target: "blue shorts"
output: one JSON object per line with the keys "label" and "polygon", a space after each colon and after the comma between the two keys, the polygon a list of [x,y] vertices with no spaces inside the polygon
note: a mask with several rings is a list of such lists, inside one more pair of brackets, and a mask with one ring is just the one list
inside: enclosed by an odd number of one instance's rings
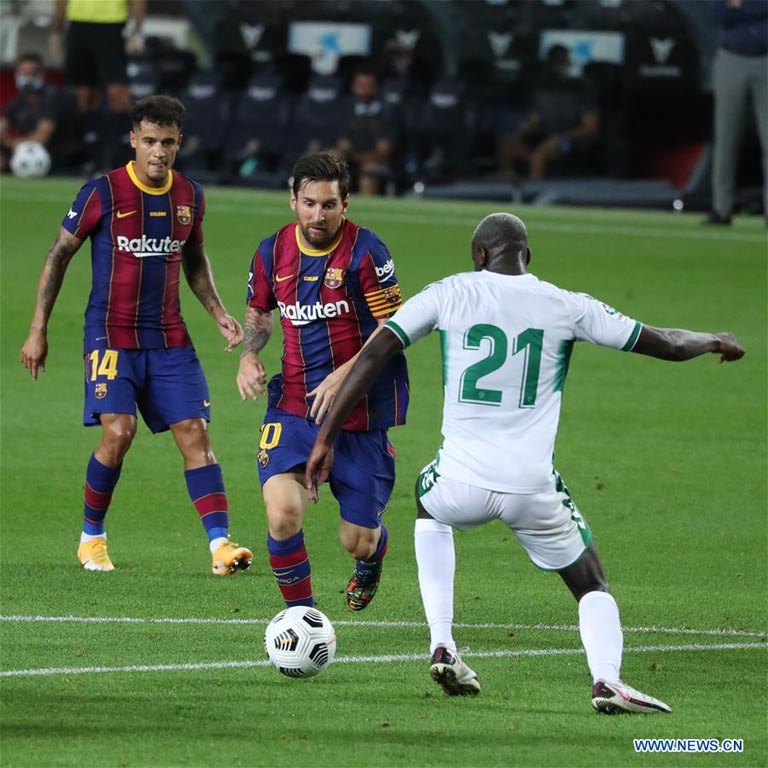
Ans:
{"label": "blue shorts", "polygon": [[[334,444],[335,459],[329,478],[330,490],[339,503],[341,517],[348,522],[367,528],[378,528],[392,492],[395,478],[395,465],[394,450],[388,440],[386,429],[361,432],[341,430]],[[257,459],[261,485],[274,475],[296,470],[302,472],[320,427],[313,422],[273,407],[268,407],[262,428]]]}
{"label": "blue shorts", "polygon": [[95,350],[85,355],[85,401],[83,422],[86,427],[100,424],[99,414],[109,413],[137,415],[137,407],[149,429],[154,433],[165,431],[173,424],[187,419],[200,418],[210,421],[210,397],[207,382],[194,348],[182,347],[165,349],[131,350],[112,348]]}

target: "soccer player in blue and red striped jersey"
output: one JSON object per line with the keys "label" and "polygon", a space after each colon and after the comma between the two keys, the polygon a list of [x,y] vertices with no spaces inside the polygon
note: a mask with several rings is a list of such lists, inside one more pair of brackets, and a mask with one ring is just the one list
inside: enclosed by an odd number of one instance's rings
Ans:
{"label": "soccer player in blue and red striped jersey", "polygon": [[131,113],[133,129],[129,135],[136,159],[84,185],[66,216],[41,271],[36,305],[30,329],[20,359],[35,380],[46,365],[48,323],[68,265],[86,238],[92,241],[92,287],[85,315],[84,361],[85,365],[85,426],[101,425],[101,440],[90,459],[86,472],[84,518],[78,557],[85,570],[108,571],[115,569],[107,551],[105,518],[126,455],[137,432],[137,408],[152,433],[170,430],[183,456],[187,489],[208,536],[214,574],[224,575],[249,568],[253,553],[229,540],[228,503],[221,470],[212,451],[207,430],[210,413],[210,397],[207,382],[180,311],[179,286],[182,269],[193,292],[214,319],[231,352],[242,340],[242,326],[227,313],[217,292],[203,241],[204,196],[200,185],[172,169],[180,145],[184,106],[175,98],[152,95],[136,103]]}
{"label": "soccer player in blue and red striped jersey", "polygon": [[[302,529],[308,498],[303,468],[321,422],[342,380],[364,344],[403,303],[393,261],[384,243],[371,231],[345,218],[349,202],[349,171],[343,160],[330,153],[314,153],[301,158],[294,167],[290,204],[298,219],[261,242],[251,262],[244,342],[237,379],[242,400],[267,395],[268,402],[257,456],[268,525],[268,549],[271,566],[286,605],[314,605],[309,562]],[[348,608],[357,611],[365,609],[376,593],[387,548],[387,528],[380,522],[394,486],[394,451],[387,438],[387,428],[404,423],[408,401],[408,376],[403,354],[395,356],[347,419],[335,444],[336,458],[328,483],[340,509],[339,537],[344,547],[357,562],[346,591]],[[272,336],[272,311],[278,310],[283,332],[282,370],[267,383],[267,374],[259,354]]]}

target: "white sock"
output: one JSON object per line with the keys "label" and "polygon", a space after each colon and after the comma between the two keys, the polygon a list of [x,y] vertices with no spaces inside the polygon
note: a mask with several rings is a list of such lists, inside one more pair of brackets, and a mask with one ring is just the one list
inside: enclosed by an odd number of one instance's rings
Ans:
{"label": "white sock", "polygon": [[432,519],[416,519],[414,531],[414,540],[420,589],[425,613],[431,636],[430,655],[439,646],[444,646],[455,653],[456,645],[452,636],[454,577],[455,573],[455,553],[453,541],[453,531],[451,527]]}
{"label": "white sock", "polygon": [[211,554],[214,554],[217,548],[228,541],[228,537],[219,537],[215,538],[209,542],[209,546]]}
{"label": "white sock", "polygon": [[578,604],[580,636],[587,656],[587,660],[594,682],[601,680],[612,683],[619,682],[623,648],[623,639],[618,606],[613,596],[606,592],[592,591],[582,597]]}
{"label": "white sock", "polygon": [[102,534],[92,535],[82,532],[80,538],[80,543],[85,543],[97,538],[102,538],[106,540],[107,537],[106,532]]}

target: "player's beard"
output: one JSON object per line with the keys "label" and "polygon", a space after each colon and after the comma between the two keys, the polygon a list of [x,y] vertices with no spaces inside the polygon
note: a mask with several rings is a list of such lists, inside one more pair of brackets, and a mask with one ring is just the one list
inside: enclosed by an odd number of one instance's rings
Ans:
{"label": "player's beard", "polygon": [[332,244],[337,236],[341,225],[334,231],[324,228],[322,230],[314,229],[310,226],[304,227],[300,227],[302,235],[305,241],[311,245],[314,249],[321,250]]}

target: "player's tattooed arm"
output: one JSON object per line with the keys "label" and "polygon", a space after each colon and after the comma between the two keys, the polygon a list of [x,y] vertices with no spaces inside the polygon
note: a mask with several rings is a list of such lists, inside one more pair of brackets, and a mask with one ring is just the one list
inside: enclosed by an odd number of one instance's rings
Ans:
{"label": "player's tattooed arm", "polygon": [[83,242],[62,227],[46,257],[40,276],[38,284],[37,302],[31,326],[45,331],[56,300],[64,280],[65,274],[71,259]]}
{"label": "player's tattooed arm", "polygon": [[272,335],[273,327],[271,312],[266,312],[256,308],[248,307],[244,324],[244,342],[236,381],[242,401],[249,399],[257,400],[259,396],[265,395],[267,378],[266,370],[259,356],[260,351],[264,348]]}
{"label": "player's tattooed arm", "polygon": [[273,328],[272,314],[256,308],[248,307],[246,314],[244,325],[244,339],[242,356],[249,354],[258,355],[260,351],[264,348],[272,336]]}
{"label": "player's tattooed arm", "polygon": [[21,350],[20,361],[28,370],[33,379],[37,379],[39,371],[45,371],[45,363],[48,351],[47,334],[48,323],[63,282],[67,268],[73,256],[84,242],[62,227],[57,237],[47,255],[39,277],[35,307],[28,335]]}
{"label": "player's tattooed arm", "polygon": [[221,334],[228,341],[225,351],[230,352],[243,340],[243,331],[238,321],[227,312],[216,289],[209,259],[202,244],[184,247],[182,262],[187,281],[192,291],[206,310],[215,320]]}

